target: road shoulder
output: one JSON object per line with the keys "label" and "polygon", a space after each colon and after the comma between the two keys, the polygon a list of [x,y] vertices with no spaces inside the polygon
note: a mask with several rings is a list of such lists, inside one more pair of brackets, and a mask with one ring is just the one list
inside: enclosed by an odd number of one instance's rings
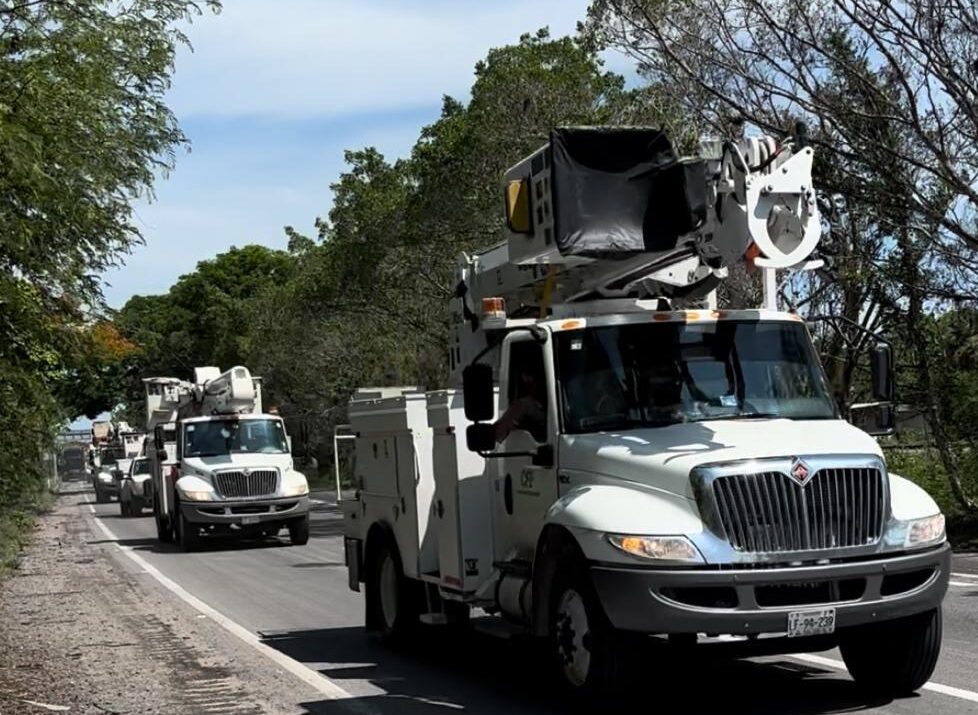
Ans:
{"label": "road shoulder", "polygon": [[115,543],[96,527],[84,492],[63,494],[39,521],[38,528],[19,565],[0,586],[0,713],[70,712],[75,713],[305,713],[298,703],[318,700],[315,691],[170,594],[122,554]]}

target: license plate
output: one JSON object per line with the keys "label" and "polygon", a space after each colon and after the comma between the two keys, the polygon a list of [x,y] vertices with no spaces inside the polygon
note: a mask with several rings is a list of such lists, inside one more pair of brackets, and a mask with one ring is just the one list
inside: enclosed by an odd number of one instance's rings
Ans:
{"label": "license plate", "polygon": [[834,607],[818,610],[793,611],[788,613],[787,626],[788,637],[798,637],[827,634],[835,632],[835,625],[836,611]]}
{"label": "license plate", "polygon": [[241,521],[242,525],[250,525],[259,523],[259,516],[255,515],[243,515]]}

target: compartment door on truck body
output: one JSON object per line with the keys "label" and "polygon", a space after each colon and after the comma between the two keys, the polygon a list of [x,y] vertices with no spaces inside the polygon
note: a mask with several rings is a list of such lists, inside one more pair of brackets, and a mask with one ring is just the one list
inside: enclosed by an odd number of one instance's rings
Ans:
{"label": "compartment door on truck body", "polygon": [[[171,475],[171,465],[163,463],[166,461],[173,462],[177,459],[176,427],[171,424],[156,424],[151,438],[147,440],[147,455],[150,461],[150,470],[153,493],[159,502],[160,513],[165,515],[172,509],[174,481]],[[167,460],[160,458],[165,454]]]}
{"label": "compartment door on truck body", "polygon": [[422,574],[437,572],[438,564],[437,532],[433,524],[429,530],[429,522],[435,487],[432,464],[432,436],[427,424],[425,394],[418,392],[406,392],[397,396],[352,403],[349,411],[351,426],[356,431],[356,471],[365,524],[383,522],[393,530],[405,575],[412,578],[419,578]]}
{"label": "compartment door on truck body", "polygon": [[[556,444],[557,428],[553,357],[550,340],[540,342],[530,334],[520,331],[508,336],[503,344],[500,395],[500,417],[496,422],[498,449],[503,452],[535,452],[540,446]],[[495,558],[502,560],[514,558],[531,560],[548,510],[558,497],[558,488],[555,465],[536,466],[530,456],[513,456],[492,460],[493,481]]]}

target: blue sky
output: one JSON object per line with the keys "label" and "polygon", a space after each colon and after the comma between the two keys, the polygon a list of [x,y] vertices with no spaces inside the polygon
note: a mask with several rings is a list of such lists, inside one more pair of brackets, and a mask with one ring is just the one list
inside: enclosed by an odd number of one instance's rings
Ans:
{"label": "blue sky", "polygon": [[192,152],[179,155],[176,170],[158,184],[156,202],[136,205],[137,222],[145,236],[145,245],[135,247],[123,266],[103,276],[108,305],[119,308],[132,294],[163,293],[181,274],[192,271],[197,262],[239,244],[254,243],[285,247],[284,225],[312,234],[314,219],[330,209],[330,185],[343,169],[343,149],[374,146],[390,157],[406,154],[422,126],[437,118],[444,93],[465,99],[473,77],[473,66],[492,47],[515,42],[521,33],[549,25],[554,35],[569,34],[585,13],[588,0],[494,0],[277,0],[226,0],[222,14],[201,16],[187,31],[195,52],[180,51],[169,101],[192,144]]}

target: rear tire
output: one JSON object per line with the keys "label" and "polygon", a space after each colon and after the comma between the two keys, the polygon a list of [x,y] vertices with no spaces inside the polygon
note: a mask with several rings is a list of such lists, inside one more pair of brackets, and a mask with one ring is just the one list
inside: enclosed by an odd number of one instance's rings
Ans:
{"label": "rear tire", "polygon": [[399,555],[396,548],[387,537],[383,537],[367,566],[366,591],[366,626],[368,631],[375,633],[384,641],[394,643],[405,641],[417,628],[419,621],[419,608],[415,585],[404,576]]}
{"label": "rear tire", "polygon": [[200,543],[200,536],[198,527],[187,519],[179,508],[179,504],[177,504],[178,512],[176,520],[177,524],[176,533],[176,538],[182,550],[186,552],[192,552],[198,550]]}
{"label": "rear tire", "polygon": [[137,517],[141,517],[144,507],[143,500],[138,497],[132,497],[130,503],[130,516]]}
{"label": "rear tire", "polygon": [[310,534],[310,523],[309,514],[289,522],[288,526],[290,541],[292,545],[304,545],[308,543]]}
{"label": "rear tire", "polygon": [[942,611],[938,608],[927,612],[896,620],[848,629],[840,634],[840,650],[849,673],[859,686],[875,694],[893,697],[911,694],[925,684],[933,672],[940,654],[942,638]]}

